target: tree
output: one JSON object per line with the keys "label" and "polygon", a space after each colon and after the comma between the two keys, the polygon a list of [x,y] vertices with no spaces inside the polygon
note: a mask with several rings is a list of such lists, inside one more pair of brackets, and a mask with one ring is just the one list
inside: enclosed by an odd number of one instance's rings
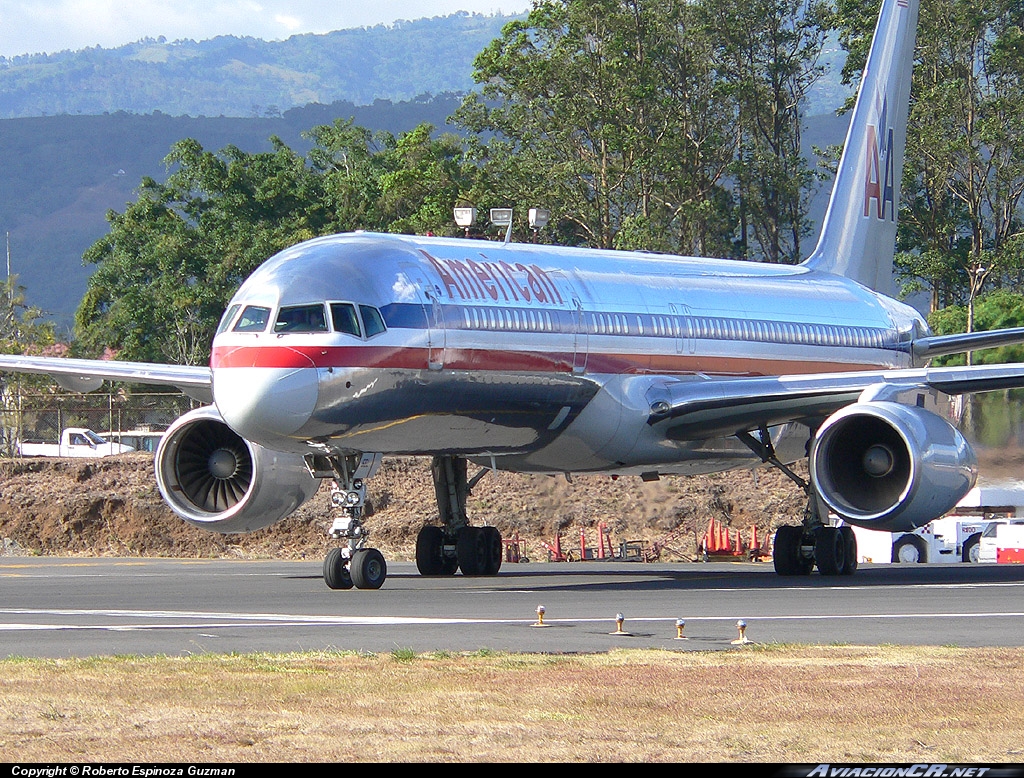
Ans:
{"label": "tree", "polygon": [[474,168],[466,163],[461,140],[451,134],[434,138],[434,128],[428,124],[420,124],[411,131],[400,136],[383,154],[385,171],[380,175],[380,210],[389,231],[424,234],[454,234],[453,207],[472,189],[474,182]]}
{"label": "tree", "polygon": [[831,13],[826,3],[797,0],[716,0],[702,3],[710,39],[716,42],[716,62],[734,100],[736,143],[737,149],[732,171],[739,211],[739,254],[773,263],[801,260],[802,240],[811,230],[807,215],[815,176],[804,157],[802,146],[802,109],[809,91],[824,71],[818,62],[827,33],[831,30]]}
{"label": "tree", "polygon": [[[54,325],[43,320],[43,311],[25,304],[25,288],[19,285],[17,275],[9,275],[0,287],[0,349],[7,354],[21,354],[54,355]],[[47,386],[51,383],[47,377],[7,374],[0,381],[0,401],[4,410],[0,424],[0,454],[11,456],[20,437],[20,398],[25,388],[32,386]]]}
{"label": "tree", "polygon": [[302,159],[275,138],[273,152],[252,155],[230,146],[216,154],[205,151],[197,141],[186,139],[174,145],[166,161],[175,168],[164,184],[144,178],[137,200],[122,214],[108,213],[111,232],[88,249],[84,261],[98,265],[76,314],[76,334],[82,349],[93,354],[112,347],[123,359],[190,364],[208,362],[210,339],[227,300],[244,278],[266,258],[289,245],[328,231],[333,222],[321,187],[322,178],[313,174]]}
{"label": "tree", "polygon": [[316,145],[304,158],[273,137],[271,152],[251,154],[232,146],[210,153],[192,138],[176,142],[166,160],[172,171],[164,184],[144,178],[136,199],[123,213],[109,212],[110,232],[86,251],[85,261],[96,266],[76,315],[77,346],[86,353],[98,354],[112,348],[122,359],[183,364],[205,364],[216,325],[231,295],[261,262],[288,246],[321,235],[358,229],[412,231],[451,229],[452,210],[464,187],[471,185],[472,169],[465,167],[459,142],[451,137],[433,138],[429,124],[396,138],[386,133],[376,134],[341,120],[313,128],[307,135]]}
{"label": "tree", "polygon": [[561,236],[574,244],[733,255],[735,225],[749,226],[752,236],[740,235],[741,254],[777,261],[797,259],[806,224],[806,188],[813,179],[801,155],[799,107],[820,70],[815,64],[829,19],[822,4],[804,5],[796,0],[764,0],[754,3],[671,0],[539,0],[525,20],[514,22],[474,61],[481,92],[470,95],[455,115],[460,125],[479,135],[475,149],[498,193],[520,208],[543,204],[561,217]]}
{"label": "tree", "polygon": [[[1024,185],[1024,58],[1021,27],[1024,7],[1018,0],[936,0],[921,6],[905,165],[902,183],[898,268],[907,291],[930,290],[932,312],[949,305],[964,305],[969,312],[985,283],[1012,288],[1018,284],[1023,259],[1020,239]],[[839,16],[850,51],[847,68],[854,69],[863,58],[863,42],[870,34],[865,10],[852,0],[839,2]],[[974,316],[968,315],[963,325],[969,331],[974,330]]]}
{"label": "tree", "polygon": [[[526,20],[513,22],[475,59],[475,77],[483,89],[469,96],[455,116],[460,125],[482,136],[494,134],[475,146],[496,196],[521,209],[539,205],[553,210],[560,222],[557,228],[565,241],[607,248],[623,244],[616,236],[626,226],[630,245],[660,233],[676,246],[680,238],[692,239],[691,231],[678,223],[717,198],[704,195],[716,186],[725,167],[715,156],[721,139],[705,142],[718,130],[715,111],[708,110],[713,92],[706,56],[680,54],[680,46],[690,39],[684,20],[693,14],[690,6],[676,0],[547,0],[536,3]],[[666,169],[673,170],[677,186],[665,189]]]}

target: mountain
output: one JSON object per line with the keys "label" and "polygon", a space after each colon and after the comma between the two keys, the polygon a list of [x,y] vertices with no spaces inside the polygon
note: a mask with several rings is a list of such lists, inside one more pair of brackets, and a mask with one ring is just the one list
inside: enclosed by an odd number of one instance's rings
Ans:
{"label": "mountain", "polygon": [[294,109],[272,119],[174,117],[165,114],[135,115],[122,112],[96,116],[51,116],[0,120],[0,242],[6,232],[10,235],[11,269],[25,288],[28,303],[42,308],[61,327],[70,326],[92,269],[81,263],[84,251],[107,232],[106,211],[123,211],[145,175],[161,181],[167,176],[163,160],[174,142],[193,137],[209,150],[219,150],[231,144],[251,153],[271,150],[270,137],[275,135],[296,151],[305,152],[310,145],[300,134],[316,125],[329,124],[336,118],[353,119],[358,126],[400,134],[425,121],[444,131],[445,122],[462,100],[451,93],[433,98],[394,103],[382,99],[367,107],[345,102]]}
{"label": "mountain", "polygon": [[472,61],[514,16],[457,13],[452,15],[320,34],[297,35],[283,41],[270,42],[248,37],[222,36],[206,41],[147,39],[113,49],[94,48],[0,59],[0,118],[115,112],[150,113],[157,111],[172,115],[250,117],[273,117],[292,107],[316,103],[327,105],[343,99],[358,105],[371,105],[375,100],[408,101],[425,94],[466,91],[472,88]]}

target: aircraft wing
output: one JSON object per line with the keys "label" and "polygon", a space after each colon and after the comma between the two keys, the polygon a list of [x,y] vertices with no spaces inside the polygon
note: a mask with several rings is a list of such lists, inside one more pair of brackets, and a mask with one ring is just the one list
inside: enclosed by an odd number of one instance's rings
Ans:
{"label": "aircraft wing", "polygon": [[666,438],[676,440],[701,440],[788,422],[813,423],[858,400],[894,400],[912,403],[913,392],[936,391],[951,395],[1024,387],[1024,364],[966,366],[741,378],[702,377],[688,378],[667,378],[653,385],[648,394],[651,404],[650,425],[664,425]]}
{"label": "aircraft wing", "polygon": [[130,362],[107,360],[60,358],[13,355],[0,355],[0,371],[49,375],[62,387],[71,391],[86,392],[94,390],[105,380],[176,387],[184,393],[202,402],[212,403],[212,375],[209,367]]}

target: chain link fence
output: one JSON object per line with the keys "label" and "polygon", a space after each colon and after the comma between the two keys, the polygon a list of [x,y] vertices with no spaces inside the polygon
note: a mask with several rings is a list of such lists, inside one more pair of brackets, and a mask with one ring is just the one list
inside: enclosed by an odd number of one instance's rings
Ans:
{"label": "chain link fence", "polygon": [[177,417],[202,404],[182,394],[158,393],[135,394],[123,392],[79,394],[75,393],[23,393],[16,391],[3,391],[0,395],[2,402],[2,417],[0,433],[0,456],[16,456],[20,442],[30,441],[57,442],[66,427],[83,427],[118,440],[131,432],[163,432]]}

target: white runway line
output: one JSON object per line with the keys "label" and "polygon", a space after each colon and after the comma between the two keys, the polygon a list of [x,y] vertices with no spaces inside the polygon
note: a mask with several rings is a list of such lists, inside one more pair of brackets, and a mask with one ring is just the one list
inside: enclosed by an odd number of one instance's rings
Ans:
{"label": "white runway line", "polygon": [[[209,613],[185,611],[13,609],[0,609],[0,616],[78,617],[84,620],[97,617],[134,619],[132,623],[64,623],[0,622],[0,632],[97,630],[102,631],[133,631],[213,628],[226,629],[313,626],[474,625],[531,625],[536,619],[441,618],[382,616],[318,616],[285,614]],[[819,615],[785,614],[749,616],[745,615],[684,617],[688,623],[703,622],[734,622],[739,618],[755,623],[767,623],[783,621],[833,621],[837,619],[934,620],[1006,618],[1024,618],[1024,611],[1003,611],[997,612],[870,614]],[[563,618],[545,620],[553,625],[608,623],[608,618]],[[630,622],[675,622],[678,617],[651,617],[630,617]],[[146,623],[147,618],[161,623]]]}

